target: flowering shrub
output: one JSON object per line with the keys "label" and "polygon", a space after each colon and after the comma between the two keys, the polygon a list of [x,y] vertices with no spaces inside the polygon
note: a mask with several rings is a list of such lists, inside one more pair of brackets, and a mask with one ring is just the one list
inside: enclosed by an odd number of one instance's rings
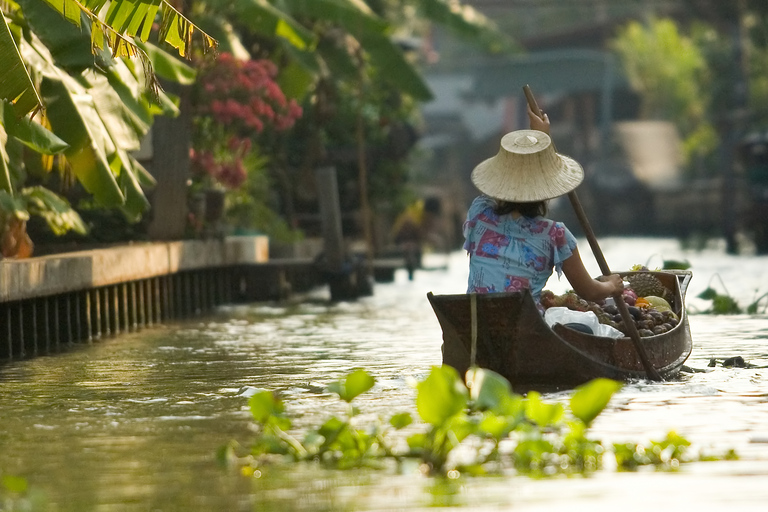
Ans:
{"label": "flowering shrub", "polygon": [[194,114],[194,146],[191,154],[193,173],[198,180],[211,181],[235,190],[244,184],[248,174],[244,163],[249,155],[256,150],[255,145],[270,132],[281,132],[291,128],[303,112],[295,100],[288,100],[276,82],[277,68],[270,60],[238,60],[228,53],[223,53],[214,61],[206,61],[200,71]]}

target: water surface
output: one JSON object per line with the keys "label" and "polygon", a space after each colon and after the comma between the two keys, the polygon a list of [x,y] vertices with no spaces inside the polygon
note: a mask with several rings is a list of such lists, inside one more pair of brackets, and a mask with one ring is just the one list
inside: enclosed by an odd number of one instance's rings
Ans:
{"label": "water surface", "polygon": [[[298,428],[313,426],[343,408],[322,386],[354,368],[364,368],[378,379],[374,389],[358,399],[365,418],[414,410],[412,382],[424,377],[432,366],[440,363],[441,330],[425,297],[426,292],[462,293],[466,284],[466,259],[461,253],[429,256],[427,264],[445,269],[417,272],[414,282],[399,271],[393,284],[376,284],[374,296],[347,303],[330,304],[323,289],[299,303],[278,305],[262,304],[221,308],[215,315],[196,321],[153,328],[68,349],[59,354],[0,366],[0,473],[25,477],[31,490],[26,502],[7,496],[0,509],[26,505],[35,510],[79,511],[264,510],[438,510],[444,507],[471,510],[645,510],[662,508],[764,510],[768,499],[768,315],[713,316],[700,314],[710,304],[694,296],[710,285],[733,296],[743,307],[768,290],[767,257],[727,256],[719,245],[697,252],[683,251],[675,240],[612,238],[600,242],[612,269],[627,269],[637,262],[659,267],[662,259],[688,259],[695,274],[687,296],[695,348],[686,365],[709,371],[682,375],[678,382],[633,382],[624,387],[594,424],[591,436],[608,441],[649,441],[674,430],[714,454],[734,447],[741,460],[686,464],[677,472],[597,473],[592,476],[536,480],[525,477],[437,479],[422,476],[412,465],[383,471],[332,471],[305,464],[287,470],[266,470],[259,478],[245,477],[216,463],[216,450],[232,438],[246,445],[252,434],[246,398],[255,387],[279,390]],[[756,368],[708,368],[709,361],[740,355]],[[586,244],[582,243],[582,254],[592,274],[599,273]],[[559,293],[569,286],[553,277],[548,287]],[[547,394],[548,399],[565,400],[567,392]]]}

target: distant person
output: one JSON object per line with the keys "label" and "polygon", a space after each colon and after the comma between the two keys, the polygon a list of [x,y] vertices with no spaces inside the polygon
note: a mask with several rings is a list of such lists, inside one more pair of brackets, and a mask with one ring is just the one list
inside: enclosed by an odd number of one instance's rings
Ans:
{"label": "distant person", "polygon": [[513,292],[528,289],[538,305],[542,290],[555,269],[560,276],[564,272],[575,293],[587,300],[596,301],[623,292],[622,278],[616,274],[595,280],[588,274],[579,255],[576,239],[564,224],[546,218],[548,200],[565,194],[576,188],[583,179],[583,169],[574,159],[555,153],[549,134],[550,123],[548,117],[539,118],[528,108],[531,130],[521,130],[509,133],[502,138],[499,153],[476,166],[472,173],[472,181],[482,194],[471,203],[463,229],[465,240],[464,248],[469,254],[469,273],[467,293]]}
{"label": "distant person", "polygon": [[435,238],[435,223],[441,211],[440,200],[434,197],[429,197],[424,200],[418,200],[407,207],[396,219],[392,229],[394,240],[403,255],[410,280],[414,278],[414,271],[422,266],[423,249],[425,242]]}

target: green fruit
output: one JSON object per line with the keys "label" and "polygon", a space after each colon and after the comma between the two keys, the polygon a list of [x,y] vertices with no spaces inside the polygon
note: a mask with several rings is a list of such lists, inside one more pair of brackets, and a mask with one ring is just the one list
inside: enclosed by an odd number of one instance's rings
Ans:
{"label": "green fruit", "polygon": [[654,309],[661,312],[666,311],[671,311],[671,306],[664,298],[657,296],[650,295],[644,297]]}

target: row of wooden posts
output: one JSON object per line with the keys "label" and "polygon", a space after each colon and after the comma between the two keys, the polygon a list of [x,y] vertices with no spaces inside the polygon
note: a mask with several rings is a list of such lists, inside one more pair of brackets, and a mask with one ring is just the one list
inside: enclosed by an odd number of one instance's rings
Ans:
{"label": "row of wooden posts", "polygon": [[59,352],[63,346],[78,343],[86,343],[103,338],[136,331],[158,324],[189,318],[209,312],[219,305],[234,302],[235,293],[231,268],[211,268],[156,277],[43,297],[0,303],[0,359],[17,359]]}

